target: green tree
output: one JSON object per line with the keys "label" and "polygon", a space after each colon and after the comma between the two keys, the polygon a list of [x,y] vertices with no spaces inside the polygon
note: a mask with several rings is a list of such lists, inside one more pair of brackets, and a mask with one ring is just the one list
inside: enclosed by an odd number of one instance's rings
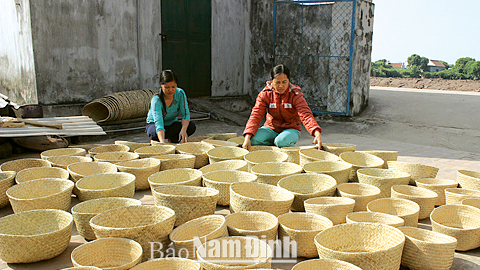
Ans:
{"label": "green tree", "polygon": [[422,57],[416,54],[412,54],[407,60],[408,63],[410,67],[416,66],[422,71],[427,71],[427,66],[429,62],[429,59],[425,57]]}
{"label": "green tree", "polygon": [[480,61],[470,61],[465,64],[465,68],[464,69],[466,74],[470,76],[472,78],[480,78]]}
{"label": "green tree", "polygon": [[458,58],[457,60],[454,67],[455,68],[457,72],[461,73],[466,74],[465,68],[467,64],[467,63],[472,61],[475,62],[475,59],[473,58],[468,57]]}
{"label": "green tree", "polygon": [[447,69],[451,68],[452,66],[446,62],[441,60],[440,61],[446,68]]}

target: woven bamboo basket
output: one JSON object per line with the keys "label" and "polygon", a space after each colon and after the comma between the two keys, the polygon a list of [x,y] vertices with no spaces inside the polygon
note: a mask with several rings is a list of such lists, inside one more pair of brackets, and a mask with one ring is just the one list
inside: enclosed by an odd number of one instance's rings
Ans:
{"label": "woven bamboo basket", "polygon": [[67,211],[69,211],[71,202],[71,197],[74,184],[72,181],[63,179],[48,178],[44,179],[39,179],[30,181],[16,185],[8,189],[6,193],[8,197],[14,213],[18,213],[38,209],[57,209]]}
{"label": "woven bamboo basket", "polygon": [[120,197],[133,198],[135,191],[135,177],[133,174],[122,172],[116,172],[114,173],[106,173],[87,176],[81,179],[75,184],[78,191],[78,197],[80,201],[109,197]]}
{"label": "woven bamboo basket", "polygon": [[198,169],[208,164],[209,160],[208,159],[208,155],[206,154],[209,150],[214,148],[214,146],[210,144],[202,142],[187,142],[189,143],[185,143],[177,145],[176,150],[178,153],[183,154],[190,154],[196,156],[194,168]]}
{"label": "woven bamboo basket", "polygon": [[161,165],[161,161],[157,159],[151,158],[145,158],[143,159],[127,161],[116,163],[116,165],[119,171],[133,174],[136,178],[135,183],[135,190],[141,190],[148,189],[150,186],[148,181],[148,177],[153,174],[159,171]]}
{"label": "woven bamboo basket", "polygon": [[315,236],[315,242],[318,252],[320,258],[335,259],[345,261],[353,264],[365,270],[374,269],[398,270],[400,268],[402,253],[405,241],[405,235],[398,229],[384,224],[376,223],[354,223],[350,224],[341,224],[324,230]]}
{"label": "woven bamboo basket", "polygon": [[196,255],[195,239],[197,239],[203,244],[209,240],[228,236],[228,232],[226,224],[225,217],[221,215],[207,215],[189,221],[175,228],[170,235],[170,239],[173,243],[177,256],[184,258],[195,259]]}
{"label": "woven bamboo basket", "polygon": [[396,185],[391,187],[391,198],[396,198],[407,199],[416,202],[420,206],[419,219],[424,219],[430,216],[430,214],[433,210],[438,196],[435,192],[424,188],[406,185]]}
{"label": "woven bamboo basket", "polygon": [[283,178],[278,182],[278,186],[287,190],[294,194],[295,197],[291,207],[292,211],[305,211],[304,205],[304,201],[310,198],[328,196],[334,196],[336,190],[337,184],[336,180],[332,177],[328,175],[312,173],[302,173],[288,176]]}
{"label": "woven bamboo basket", "polygon": [[15,178],[15,181],[17,184],[26,182],[32,180],[40,179],[45,178],[50,178],[69,179],[69,174],[67,170],[61,168],[53,167],[33,167],[35,168],[30,168],[22,170],[23,171],[18,172]]}
{"label": "woven bamboo basket", "polygon": [[2,208],[9,204],[8,196],[6,195],[6,191],[15,184],[15,180],[16,172],[14,171],[2,171],[4,172],[0,172],[0,208]]}
{"label": "woven bamboo basket", "polygon": [[309,259],[311,260],[306,260],[299,263],[295,264],[291,270],[309,270],[313,269],[334,270],[360,270],[362,269],[350,263],[338,260],[330,259]]}
{"label": "woven bamboo basket", "polygon": [[152,146],[159,145],[170,145],[177,146],[177,143],[163,142],[162,142],[151,140],[150,143]]}
{"label": "woven bamboo basket", "polygon": [[380,194],[380,189],[374,186],[368,184],[358,183],[345,183],[337,186],[338,192],[341,197],[346,197],[354,199],[355,203],[354,212],[361,211],[366,211],[366,207],[368,203],[379,198]]}
{"label": "woven bamboo basket", "polygon": [[95,155],[101,153],[118,151],[123,152],[129,152],[130,150],[130,148],[129,147],[125,145],[109,144],[107,145],[105,145],[94,147],[88,150],[89,155],[93,158]]}
{"label": "woven bamboo basket", "polygon": [[480,198],[469,198],[462,200],[461,204],[463,205],[467,205],[475,207],[480,209]]}
{"label": "woven bamboo basket", "polygon": [[233,170],[244,171],[248,171],[248,166],[246,161],[244,160],[223,160],[225,161],[221,161],[211,164],[207,165],[199,169],[204,174],[214,171],[221,170]]}
{"label": "woven bamboo basket", "polygon": [[300,164],[300,150],[305,149],[313,149],[317,146],[294,146],[290,147],[283,147],[278,150],[279,151],[286,153],[288,156],[286,162],[292,162],[290,163]]}
{"label": "woven bamboo basket", "polygon": [[14,171],[18,173],[19,172],[24,169],[35,167],[51,167],[51,163],[45,160],[41,159],[30,158],[26,158],[24,159],[20,159],[4,162],[4,163],[0,165],[0,171]]}
{"label": "woven bamboo basket", "polygon": [[71,214],[62,210],[50,209],[43,209],[24,212],[10,215],[0,218],[0,259],[7,263],[30,263],[50,259],[60,255],[68,246],[72,233],[73,218]]}
{"label": "woven bamboo basket", "polygon": [[326,174],[331,176],[338,182],[336,184],[347,183],[350,173],[352,169],[352,165],[348,163],[340,161],[315,161],[305,164],[304,164],[303,168],[305,172],[317,173]]}
{"label": "woven bamboo basket", "polygon": [[304,202],[305,211],[308,213],[312,213],[320,215],[329,218],[333,223],[333,225],[341,224],[346,222],[346,216],[353,211],[355,204],[355,200],[350,198],[342,197],[318,197],[314,198],[308,199]]}
{"label": "woven bamboo basket", "polygon": [[459,184],[461,188],[476,190],[480,190],[480,172],[475,171],[463,170],[458,170],[456,179]]}
{"label": "woven bamboo basket", "polygon": [[463,188],[447,188],[445,190],[446,204],[461,204],[461,203],[464,199],[471,198],[480,198],[480,191],[467,189]]}
{"label": "woven bamboo basket", "polygon": [[56,167],[61,168],[66,170],[68,166],[69,165],[74,163],[85,162],[91,162],[93,158],[82,156],[59,156],[57,157],[48,157],[47,160],[51,163],[52,167]]}
{"label": "woven bamboo basket", "polygon": [[141,245],[135,241],[131,239],[112,237],[95,240],[91,242],[80,245],[73,250],[71,254],[71,260],[74,266],[94,266],[103,269],[127,270],[138,264],[141,260],[143,251]]}
{"label": "woven bamboo basket", "polygon": [[152,193],[155,205],[168,207],[174,210],[176,215],[175,226],[178,226],[193,219],[207,215],[211,215],[215,213],[216,206],[219,195],[219,191],[215,189],[203,187],[199,187],[179,185],[165,185],[152,188]]}
{"label": "woven bamboo basket", "polygon": [[355,144],[343,143],[323,143],[322,146],[323,150],[329,152],[338,156],[343,153],[346,152],[353,152],[356,150],[356,146]]}
{"label": "woven bamboo basket", "polygon": [[237,143],[239,145],[243,145],[245,138],[242,136],[238,136],[240,137],[236,137],[227,139],[227,141]]}
{"label": "woven bamboo basket", "polygon": [[336,155],[322,150],[314,149],[310,149],[306,148],[308,149],[301,149],[299,152],[300,158],[299,165],[303,167],[306,164],[311,162],[320,161],[340,161],[340,157]]}
{"label": "woven bamboo basket", "polygon": [[137,149],[143,147],[152,145],[149,143],[142,143],[126,141],[116,140],[118,141],[114,141],[114,144],[119,145],[125,145],[129,147],[129,151],[132,152],[133,152]]}
{"label": "woven bamboo basket", "polygon": [[153,145],[151,146],[147,146],[136,149],[134,152],[139,155],[140,158],[147,158],[160,155],[172,154],[176,154],[175,153],[176,146],[170,145]]}
{"label": "woven bamboo basket", "polygon": [[230,204],[230,184],[237,182],[254,182],[257,180],[257,176],[255,174],[242,171],[232,170],[221,170],[217,171],[213,171],[203,175],[203,186],[215,189],[219,191],[219,196],[217,204],[225,206]]}
{"label": "woven bamboo basket", "polygon": [[87,176],[103,173],[112,173],[117,172],[117,167],[113,164],[106,162],[81,162],[77,163],[74,163],[67,166],[67,171],[70,173],[71,179],[75,182]]}
{"label": "woven bamboo basket", "polygon": [[215,147],[227,147],[225,146],[232,147],[237,147],[240,145],[236,143],[224,140],[206,139],[205,138],[202,142],[210,144],[214,146]]}
{"label": "woven bamboo basket", "polygon": [[86,150],[82,148],[70,148],[66,147],[68,148],[53,149],[44,151],[40,153],[40,155],[41,159],[46,160],[50,157],[67,156],[85,156],[86,154]]}
{"label": "woven bamboo basket", "polygon": [[141,205],[141,201],[135,199],[119,197],[108,197],[106,198],[94,199],[83,202],[76,205],[72,207],[71,212],[73,216],[76,226],[78,233],[87,240],[92,240],[96,239],[95,233],[93,231],[89,223],[91,219],[98,214],[108,210],[114,209],[120,207],[134,205]]}
{"label": "woven bamboo basket", "polygon": [[383,167],[384,169],[388,169],[388,161],[397,161],[398,157],[398,151],[394,151],[376,150],[369,150],[365,151],[356,151],[359,152],[366,153],[374,155],[384,160],[384,164]]}
{"label": "woven bamboo basket", "polygon": [[271,241],[275,241],[277,238],[277,233],[279,224],[276,216],[270,213],[261,211],[241,211],[243,212],[233,213],[226,216],[226,223],[228,230],[230,236],[255,236],[262,240]]}
{"label": "woven bamboo basket", "polygon": [[166,185],[180,185],[197,186],[201,186],[202,176],[203,175],[201,171],[195,169],[185,168],[180,168],[176,169],[172,169],[155,173],[148,177],[148,181],[150,185],[151,189],[159,186]]}
{"label": "woven bamboo basket", "polygon": [[376,212],[361,211],[359,212],[354,212],[347,214],[346,219],[347,223],[369,222],[372,223],[380,223],[396,227],[404,226],[404,220],[400,217],[388,214]]}
{"label": "woven bamboo basket", "polygon": [[407,185],[410,181],[410,176],[408,173],[386,169],[374,168],[366,168],[357,170],[357,175],[359,183],[367,184],[378,187],[381,192],[378,198],[387,198],[391,196],[391,187],[395,185]]}
{"label": "woven bamboo basket", "polygon": [[154,156],[150,157],[157,159],[161,161],[160,166],[160,171],[163,171],[172,169],[185,168],[189,168],[193,169],[195,164],[195,156],[190,154],[165,154],[167,155],[162,155]]}
{"label": "woven bamboo basket", "polygon": [[63,270],[102,270],[102,269],[97,267],[91,266],[81,266],[77,267],[72,267],[60,269]]}
{"label": "woven bamboo basket", "polygon": [[249,151],[251,152],[264,150],[275,151],[280,151],[280,148],[275,146],[259,145],[252,145]]}
{"label": "woven bamboo basket", "polygon": [[278,181],[283,178],[289,176],[302,173],[303,169],[301,166],[294,163],[284,162],[267,162],[261,163],[256,165],[251,168],[251,172],[255,174],[258,178],[256,182],[268,184],[273,185],[277,185]]}
{"label": "woven bamboo basket", "polygon": [[178,270],[200,270],[202,265],[196,261],[184,258],[179,258],[173,257],[171,258],[163,258],[151,260],[139,264],[130,270],[155,270],[159,269]]}
{"label": "woven bamboo basket", "polygon": [[210,164],[221,161],[225,160],[229,160],[236,159],[243,160],[244,156],[249,153],[249,151],[245,149],[238,147],[230,146],[226,146],[224,147],[217,147],[212,149],[207,152],[207,154],[209,158],[209,162]]}
{"label": "woven bamboo basket", "polygon": [[[272,248],[266,243],[258,239],[239,236],[231,236],[209,240],[197,249],[197,259],[201,264],[202,269],[209,270],[223,270],[242,269],[265,268],[271,268]],[[218,244],[219,250],[219,254],[213,254],[209,250],[213,245],[211,244]],[[249,246],[255,248],[255,252],[248,255],[247,250],[252,250],[246,247]]]}
{"label": "woven bamboo basket", "polygon": [[213,137],[211,136],[191,136],[193,137],[188,137],[187,140],[189,142],[201,142],[202,140],[209,139],[213,139]]}
{"label": "woven bamboo basket", "polygon": [[137,153],[127,152],[106,152],[104,153],[100,153],[94,156],[94,160],[98,162],[109,162],[113,164],[124,161],[134,160],[139,158],[139,156]]}
{"label": "woven bamboo basket", "polygon": [[237,137],[237,133],[213,133],[209,134],[206,134],[206,136],[208,136],[212,137],[212,139],[216,140],[220,140],[227,141],[229,139]]}
{"label": "woven bamboo basket", "polygon": [[341,160],[348,163],[352,165],[352,169],[349,178],[349,182],[358,182],[357,171],[358,169],[367,168],[383,168],[384,161],[380,158],[370,154],[358,152],[346,152],[339,155]]}
{"label": "woven bamboo basket", "polygon": [[252,152],[248,153],[244,156],[244,160],[247,161],[248,165],[248,171],[251,171],[252,167],[258,164],[269,162],[284,162],[287,160],[288,156],[287,154],[280,151],[270,150],[259,150]]}
{"label": "woven bamboo basket", "polygon": [[408,227],[400,227],[399,229],[403,232],[406,238],[402,258],[402,265],[412,270],[422,270],[426,269],[437,270],[447,270],[451,268],[453,262],[455,250],[458,241],[453,237],[440,233],[418,228]]}
{"label": "woven bamboo basket", "polygon": [[446,203],[445,193],[445,189],[450,188],[455,188],[458,186],[458,182],[450,180],[441,179],[435,178],[425,178],[423,179],[419,179],[415,181],[417,186],[419,187],[428,189],[435,192],[438,196],[435,204],[436,206],[443,205]]}
{"label": "woven bamboo basket", "polygon": [[433,210],[430,217],[432,227],[432,231],[445,234],[453,237],[457,239],[457,243],[456,250],[463,251],[471,250],[480,247],[480,209],[467,205],[443,205]]}
{"label": "woven bamboo basket", "polygon": [[251,182],[238,182],[236,183],[232,183],[230,189],[230,209],[232,212],[251,211],[263,211],[271,213],[277,216],[288,212],[290,209],[294,199],[294,195],[289,191],[279,187],[271,185]]}
{"label": "woven bamboo basket", "polygon": [[384,213],[397,216],[403,219],[405,226],[417,227],[418,223],[418,218],[420,207],[417,203],[409,200],[396,198],[382,198],[370,202],[367,206],[367,210],[370,212],[375,212]]}
{"label": "woven bamboo basket", "polygon": [[105,211],[97,215],[90,220],[90,224],[97,238],[116,237],[128,238],[137,242],[142,246],[143,252],[142,261],[147,260],[152,252],[150,242],[160,243],[160,248],[157,244],[153,248],[164,252],[170,243],[169,236],[173,228],[175,221],[175,212],[171,209],[167,207],[148,205],[134,205],[121,207]]}
{"label": "woven bamboo basket", "polygon": [[410,183],[408,184],[414,185],[416,180],[420,179],[429,178],[435,178],[439,169],[435,167],[426,165],[394,161],[388,161],[388,168],[393,170],[406,172],[410,174],[411,178]]}
{"label": "woven bamboo basket", "polygon": [[[310,258],[319,256],[314,242],[315,235],[324,230],[333,226],[332,221],[323,216],[311,213],[295,212],[297,213],[288,213],[278,216],[279,226],[278,238],[284,242],[285,237],[289,237],[291,241],[296,241],[296,252],[297,256]],[[289,254],[295,254],[295,252],[290,245]]]}

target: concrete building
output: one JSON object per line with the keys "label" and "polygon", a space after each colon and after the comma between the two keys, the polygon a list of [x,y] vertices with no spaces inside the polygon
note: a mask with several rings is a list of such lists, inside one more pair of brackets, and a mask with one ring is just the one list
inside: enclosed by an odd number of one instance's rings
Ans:
{"label": "concrete building", "polygon": [[438,72],[443,70],[446,69],[445,65],[438,60],[429,60],[429,63],[427,65],[429,73],[430,72]]}

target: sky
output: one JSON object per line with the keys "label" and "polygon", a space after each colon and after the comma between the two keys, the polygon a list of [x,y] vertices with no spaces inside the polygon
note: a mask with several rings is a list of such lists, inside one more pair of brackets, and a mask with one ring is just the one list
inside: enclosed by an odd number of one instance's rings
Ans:
{"label": "sky", "polygon": [[415,54],[435,60],[442,60],[453,65],[457,59],[463,57],[470,57],[480,61],[480,0],[372,0],[375,5],[372,52],[372,62],[382,59],[386,59],[393,63],[406,62],[408,57]]}

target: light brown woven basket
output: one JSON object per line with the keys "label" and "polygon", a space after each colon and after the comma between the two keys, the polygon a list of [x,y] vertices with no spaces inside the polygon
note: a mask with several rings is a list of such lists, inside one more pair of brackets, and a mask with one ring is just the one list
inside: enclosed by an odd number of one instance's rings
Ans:
{"label": "light brown woven basket", "polygon": [[358,183],[345,183],[337,186],[338,192],[341,197],[346,197],[354,199],[355,203],[354,212],[361,211],[366,211],[366,207],[368,203],[379,198],[380,194],[380,189],[374,186],[368,184]]}
{"label": "light brown woven basket", "polygon": [[467,205],[443,205],[433,210],[431,214],[430,219],[432,226],[432,231],[445,234],[453,237],[457,239],[457,243],[456,250],[461,251],[466,251],[480,247],[480,209]]}
{"label": "light brown woven basket", "polygon": [[476,190],[480,190],[480,172],[475,171],[463,170],[458,170],[456,179],[459,184],[461,188]]}
{"label": "light brown woven basket", "polygon": [[435,167],[426,165],[394,161],[388,161],[388,168],[393,170],[406,172],[410,174],[411,178],[410,183],[408,184],[414,185],[416,180],[426,178],[435,178],[439,169]]}
{"label": "light brown woven basket", "polygon": [[161,161],[157,159],[151,158],[145,158],[143,159],[127,161],[116,163],[116,165],[119,171],[133,174],[136,178],[135,183],[135,190],[141,190],[148,189],[150,186],[148,181],[148,177],[153,174],[159,171],[161,165]]}
{"label": "light brown woven basket", "polygon": [[47,160],[51,163],[52,167],[56,167],[61,168],[66,170],[68,166],[69,165],[74,163],[85,162],[91,162],[93,158],[82,156],[57,156],[55,157],[48,157]]}
{"label": "light brown woven basket", "polygon": [[359,212],[354,212],[347,214],[346,219],[347,223],[369,222],[372,223],[380,223],[396,227],[404,226],[404,220],[400,217],[384,213],[375,212],[361,211]]}
{"label": "light brown woven basket", "polygon": [[360,270],[362,269],[350,263],[338,260],[330,259],[309,259],[311,260],[306,260],[299,263],[295,264],[291,270],[309,270],[314,269],[335,270]]}
{"label": "light brown woven basket", "polygon": [[310,173],[317,173],[326,174],[332,176],[338,182],[336,184],[347,183],[350,173],[352,169],[352,165],[345,162],[339,161],[316,161],[304,164],[303,168],[305,172]]}
{"label": "light brown woven basket", "polygon": [[282,178],[278,183],[278,186],[287,190],[294,194],[295,197],[291,209],[294,211],[305,211],[304,205],[304,201],[310,198],[326,196],[334,196],[336,191],[337,183],[335,179],[329,175],[312,173],[299,173]]}
{"label": "light brown woven basket", "polygon": [[89,223],[92,218],[98,214],[103,212],[109,210],[124,206],[135,205],[141,205],[141,201],[135,199],[119,197],[108,197],[106,198],[94,199],[83,202],[76,205],[72,207],[71,212],[73,216],[76,226],[78,233],[87,240],[92,240],[97,239]]}
{"label": "light brown woven basket", "polygon": [[405,241],[405,235],[398,229],[384,224],[374,223],[353,223],[351,224],[341,224],[324,230],[315,236],[315,242],[318,252],[320,258],[336,259],[349,262],[363,269],[379,269],[398,270],[400,267],[402,253]]}
{"label": "light brown woven basket", "polygon": [[61,148],[57,149],[53,149],[44,151],[40,153],[40,157],[45,160],[50,157],[65,156],[85,156],[86,154],[86,150],[82,148]]}
{"label": "light brown woven basket", "polygon": [[155,205],[168,207],[174,210],[176,214],[175,226],[178,226],[188,221],[202,216],[214,214],[219,195],[219,191],[215,189],[203,187],[199,187],[179,185],[165,185],[152,188],[152,193]]}
{"label": "light brown woven basket", "polygon": [[189,142],[201,142],[202,140],[209,139],[213,139],[213,137],[211,136],[190,136],[192,137],[188,137],[187,140]]}
{"label": "light brown woven basket", "polygon": [[151,140],[150,143],[152,146],[159,145],[170,145],[177,146],[177,143],[163,142],[162,142]]}
{"label": "light brown woven basket", "polygon": [[227,139],[227,141],[236,143],[241,146],[242,145],[243,145],[245,138],[242,136],[238,136],[240,137],[235,137]]}
{"label": "light brown woven basket", "polygon": [[121,145],[125,145],[129,147],[129,151],[132,152],[133,152],[137,149],[143,147],[152,145],[149,143],[142,143],[126,141],[116,140],[118,141],[114,141],[114,144]]}
{"label": "light brown woven basket", "polygon": [[382,198],[370,202],[367,206],[367,210],[370,212],[378,212],[393,215],[400,217],[405,221],[404,225],[406,226],[417,227],[418,223],[418,215],[420,210],[420,206],[416,203],[412,201],[404,199],[394,198]]}
{"label": "light brown woven basket", "polygon": [[171,258],[163,258],[151,260],[139,264],[130,270],[155,270],[159,269],[180,270],[200,270],[201,266],[199,262],[190,259],[173,257]]}
{"label": "light brown woven basket", "polygon": [[[158,250],[164,252],[170,243],[169,236],[173,228],[175,221],[175,212],[171,209],[167,207],[148,205],[134,205],[121,207],[105,211],[97,215],[90,220],[90,224],[97,238],[114,237],[122,237],[134,240],[142,246],[143,252],[142,261],[146,260],[150,257],[151,253]],[[154,241],[155,245],[149,243]]]}
{"label": "light brown woven basket", "polygon": [[74,184],[72,181],[63,179],[48,178],[44,179],[39,179],[30,181],[16,185],[8,189],[6,193],[8,197],[14,213],[18,213],[38,209],[58,209],[66,211],[69,211],[71,202],[71,197]]}
{"label": "light brown woven basket", "polygon": [[391,187],[394,185],[407,185],[410,181],[410,175],[405,172],[391,170],[387,169],[373,168],[366,168],[357,170],[357,175],[359,183],[367,184],[378,187],[381,192],[378,198],[387,198],[391,196]]}
{"label": "light brown woven basket", "polygon": [[448,188],[455,188],[458,186],[458,182],[450,180],[441,179],[435,178],[425,178],[423,179],[419,179],[415,181],[417,186],[419,187],[428,189],[435,192],[438,196],[435,204],[436,206],[443,205],[446,203],[445,194],[445,189]]}
{"label": "light brown woven basket", "polygon": [[22,170],[23,171],[18,172],[15,178],[15,181],[17,184],[25,182],[32,180],[46,178],[50,178],[69,179],[69,174],[67,170],[61,168],[53,167],[33,167],[35,168],[30,168]]}
{"label": "light brown woven basket", "polygon": [[228,133],[213,133],[207,134],[204,136],[209,136],[213,138],[211,139],[217,140],[221,140],[225,141],[232,138],[237,137],[237,133],[230,132]]}
{"label": "light brown woven basket", "polygon": [[6,195],[6,191],[15,184],[15,180],[16,172],[14,171],[2,171],[4,172],[0,172],[0,208],[2,208],[9,204],[8,196]]}
{"label": "light brown woven basket", "polygon": [[74,266],[95,266],[104,269],[126,270],[138,264],[141,260],[143,251],[141,245],[135,241],[131,239],[112,237],[95,240],[91,242],[80,245],[73,250],[71,254],[71,260]]}
{"label": "light brown woven basket", "polygon": [[394,151],[378,150],[369,150],[365,151],[356,151],[359,152],[366,153],[374,155],[384,160],[384,164],[383,167],[384,169],[388,169],[388,161],[397,161],[398,157],[398,151]]}
{"label": "light brown woven basket", "polygon": [[294,195],[289,191],[279,187],[271,185],[251,182],[239,182],[235,183],[232,183],[230,189],[230,209],[232,212],[251,211],[263,211],[271,213],[277,216],[288,212],[294,200]]}
{"label": "light brown woven basket", "polygon": [[175,228],[170,235],[170,239],[173,243],[177,256],[184,258],[196,259],[196,240],[202,244],[209,240],[228,236],[228,232],[226,224],[225,217],[221,215],[206,215],[189,221]]}
{"label": "light brown woven basket", "polygon": [[214,171],[221,170],[233,170],[246,171],[248,170],[248,166],[246,161],[244,160],[223,160],[225,161],[221,161],[211,164],[207,165],[199,169],[204,174]]}
{"label": "light brown woven basket", "polygon": [[[238,269],[271,268],[272,248],[266,243],[258,239],[239,236],[231,236],[209,240],[197,249],[197,259],[201,264],[202,269],[209,270],[227,270]],[[211,247],[216,244],[219,247],[217,255],[211,252]],[[252,250],[246,247],[255,247],[256,249],[251,255],[247,252]]]}
{"label": "light brown woven basket", "polygon": [[101,153],[118,151],[123,152],[128,152],[130,151],[129,147],[125,145],[109,144],[107,145],[103,145],[95,147],[92,148],[88,150],[89,155],[93,158],[95,155]]}
{"label": "light brown woven basket", "polygon": [[136,153],[128,152],[103,152],[105,153],[100,153],[94,156],[94,160],[98,162],[109,162],[114,164],[119,162],[132,160],[140,158],[138,157],[140,156]]}
{"label": "light brown woven basket", "polygon": [[433,210],[438,196],[435,192],[424,188],[406,185],[396,185],[391,187],[391,198],[396,198],[407,199],[416,202],[420,206],[419,219],[424,219],[430,216],[430,214]]}
{"label": "light brown woven basket", "polygon": [[345,223],[347,214],[353,212],[355,204],[355,200],[350,198],[342,197],[318,197],[314,198],[308,199],[304,202],[305,211],[308,213],[312,213],[327,217],[332,221],[334,225]]}
{"label": "light brown woven basket", "polygon": [[113,164],[106,162],[81,162],[77,163],[74,163],[67,166],[67,170],[70,174],[72,181],[76,182],[86,176],[103,173],[112,173],[117,172],[117,167]]}
{"label": "light brown woven basket", "polygon": [[68,247],[72,233],[73,218],[71,214],[62,210],[50,209],[43,209],[24,212],[10,215],[0,218],[0,259],[7,263],[30,263],[50,259],[59,255]]}
{"label": "light brown woven basket", "polygon": [[97,267],[91,266],[80,266],[76,267],[72,267],[60,269],[63,270],[102,270],[102,269]]}
{"label": "light brown woven basket", "polygon": [[280,151],[280,148],[275,146],[259,145],[252,145],[249,151],[251,152],[264,150],[275,151]]}
{"label": "light brown woven basket", "polygon": [[290,163],[300,164],[300,150],[305,149],[313,149],[317,146],[294,146],[290,147],[283,147],[278,150],[279,151],[286,153],[288,156],[286,162],[292,162]]}
{"label": "light brown woven basket", "polygon": [[298,174],[302,173],[303,169],[301,166],[294,163],[284,162],[267,162],[261,163],[256,165],[251,168],[251,172],[255,174],[258,178],[256,182],[263,183],[273,185],[277,185],[278,181],[283,178],[291,175]]}
{"label": "light brown woven basket", "polygon": [[181,154],[190,154],[196,156],[194,168],[198,169],[208,164],[209,160],[208,159],[208,155],[206,154],[209,150],[214,148],[214,146],[210,144],[202,142],[190,142],[186,143],[183,143],[176,146],[176,151]]}
{"label": "light brown woven basket", "polygon": [[121,172],[116,172],[114,173],[106,173],[87,176],[79,180],[75,185],[78,191],[78,197],[80,201],[109,197],[120,197],[133,198],[135,191],[135,176],[129,173]]}
{"label": "light brown woven basket", "polygon": [[210,144],[214,146],[215,147],[227,147],[225,146],[232,147],[237,147],[240,145],[237,143],[224,140],[207,139],[203,139],[202,142]]}
{"label": "light brown woven basket", "polygon": [[176,154],[175,153],[176,146],[170,145],[153,145],[151,146],[147,146],[136,149],[134,152],[139,155],[140,158],[147,158],[160,155],[172,154]]}
{"label": "light brown woven basket", "polygon": [[464,199],[471,198],[480,198],[480,191],[467,189],[463,188],[446,188],[445,190],[446,204],[461,204],[461,203]]}
{"label": "light brown woven basket", "polygon": [[193,169],[195,164],[195,157],[194,155],[186,154],[165,154],[167,155],[162,155],[154,156],[150,157],[157,159],[161,161],[160,167],[160,171],[171,170],[169,169],[185,168],[189,168]]}
{"label": "light brown woven basket", "polygon": [[434,269],[443,270],[447,270],[451,268],[453,262],[455,250],[458,241],[453,237],[440,233],[418,228],[408,227],[400,227],[399,229],[404,233],[406,239],[402,256],[402,265],[407,267],[412,270]]}
{"label": "light brown woven basket", "polygon": [[14,171],[18,173],[19,172],[24,169],[35,167],[51,167],[51,163],[45,160],[41,159],[30,158],[26,158],[24,159],[20,159],[4,162],[4,163],[0,165],[0,171]]}
{"label": "light brown woven basket", "polygon": [[345,152],[339,155],[341,160],[348,163],[352,165],[352,169],[349,178],[349,182],[358,182],[357,170],[363,168],[383,168],[384,161],[380,158],[370,154],[358,152]]}
{"label": "light brown woven basket", "polygon": [[311,213],[294,212],[296,213],[288,213],[278,216],[279,228],[278,236],[281,241],[285,241],[285,237],[289,237],[290,241],[296,241],[296,251],[289,245],[289,254],[295,254],[300,257],[305,257],[310,258],[319,256],[318,255],[314,240],[315,235],[324,230],[333,226],[332,221],[323,216]]}
{"label": "light brown woven basket", "polygon": [[225,160],[229,160],[236,159],[243,160],[244,156],[249,153],[249,151],[245,149],[239,147],[231,146],[226,146],[222,147],[217,147],[208,151],[207,154],[209,158],[209,162],[210,164],[221,161]]}
{"label": "light brown woven basket", "polygon": [[353,152],[356,150],[356,146],[355,144],[343,143],[322,143],[322,149],[325,151],[329,152],[338,156],[339,155],[342,153],[347,152]]}
{"label": "light brown woven basket", "polygon": [[219,191],[219,196],[217,204],[225,206],[230,204],[230,185],[235,182],[254,182],[257,180],[257,176],[254,174],[242,171],[232,170],[221,170],[217,171],[213,171],[203,175],[203,186],[215,189]]}
{"label": "light brown woven basket", "polygon": [[226,216],[226,222],[228,230],[230,236],[255,236],[262,240],[271,241],[275,241],[277,238],[277,233],[279,224],[276,216],[270,213],[262,211],[243,211],[241,212],[233,213]]}
{"label": "light brown woven basket", "polygon": [[480,209],[480,198],[467,198],[463,200],[462,200],[461,204],[464,205],[469,205]]}
{"label": "light brown woven basket", "polygon": [[247,161],[248,165],[248,171],[251,171],[252,167],[258,164],[269,162],[284,162],[287,160],[288,156],[287,154],[280,151],[270,150],[260,150],[256,151],[247,153],[244,157],[244,160]]}
{"label": "light brown woven basket", "polygon": [[299,152],[300,158],[299,165],[303,167],[306,164],[311,162],[320,161],[340,161],[340,158],[336,155],[322,150],[314,149],[310,149],[306,148],[308,149],[301,149]]}
{"label": "light brown woven basket", "polygon": [[177,168],[179,169],[174,169],[163,171],[158,172],[148,177],[148,181],[150,185],[151,189],[152,189],[158,186],[175,184],[178,185],[201,186],[202,175],[203,175],[201,171],[195,169],[185,168]]}

